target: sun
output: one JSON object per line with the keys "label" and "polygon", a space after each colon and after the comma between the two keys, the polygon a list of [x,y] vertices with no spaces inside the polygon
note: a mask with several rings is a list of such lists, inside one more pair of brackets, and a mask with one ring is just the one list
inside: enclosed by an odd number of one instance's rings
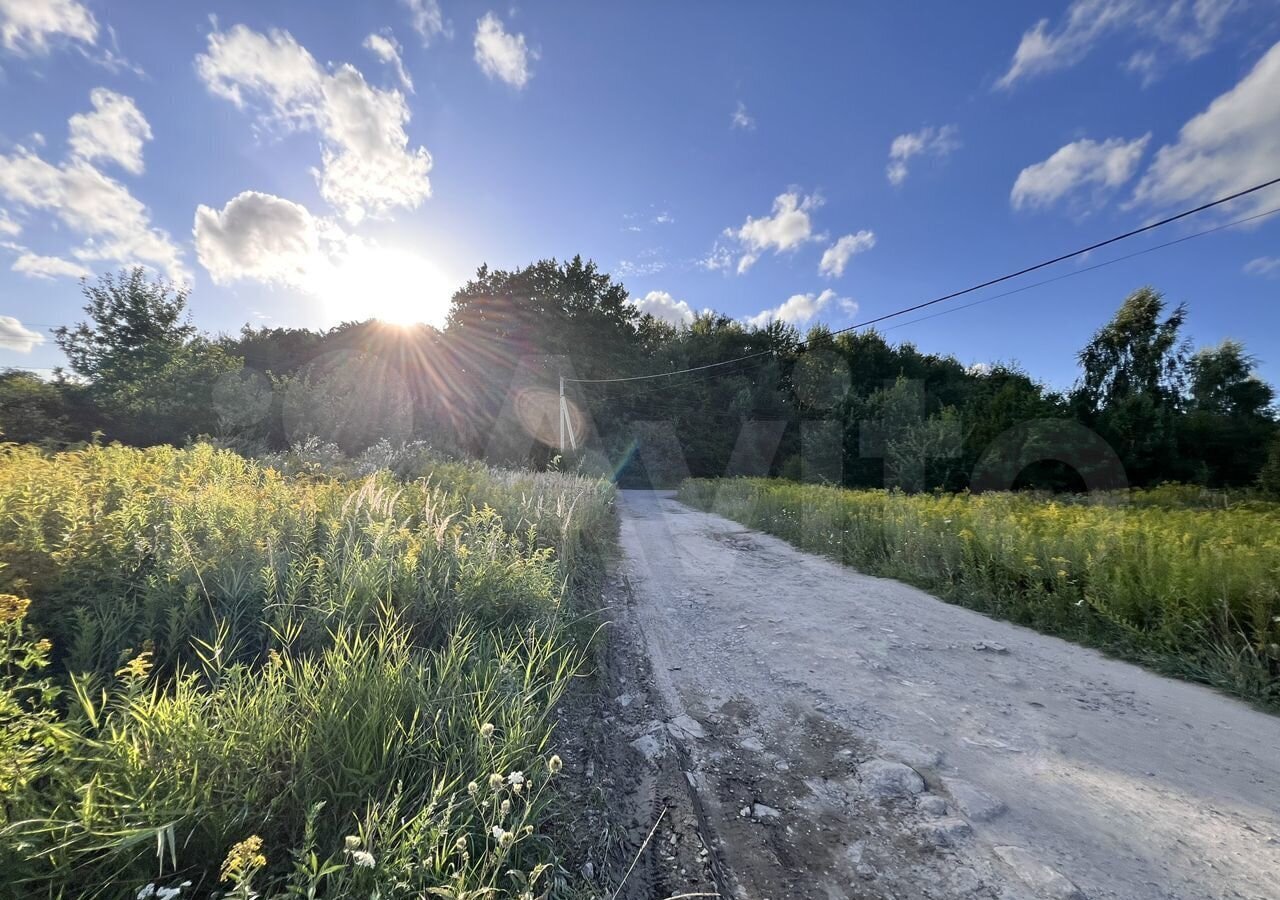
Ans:
{"label": "sun", "polygon": [[401,249],[369,244],[364,244],[351,249],[326,270],[324,279],[318,287],[330,318],[346,321],[374,318],[397,325],[424,323],[439,327],[443,326],[449,309],[450,299],[457,286],[448,280],[436,265],[421,255]]}

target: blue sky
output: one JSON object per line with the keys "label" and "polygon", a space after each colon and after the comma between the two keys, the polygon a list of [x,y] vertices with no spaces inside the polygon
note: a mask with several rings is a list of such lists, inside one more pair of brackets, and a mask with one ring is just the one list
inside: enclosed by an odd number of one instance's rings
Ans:
{"label": "blue sky", "polygon": [[[58,350],[31,337],[79,315],[78,276],[138,262],[191,283],[194,322],[212,332],[252,324],[322,326],[370,315],[441,322],[449,294],[483,262],[502,268],[581,252],[624,281],[638,305],[677,321],[707,307],[749,320],[844,326],[976,282],[1280,174],[1280,14],[1271,0],[1077,0],[1073,2],[968,4],[554,3],[505,6],[450,0],[386,0],[364,3],[106,3],[99,0],[0,0],[0,317],[0,365],[56,366]],[[1014,360],[1057,387],[1074,380],[1074,354],[1130,290],[1149,283],[1191,306],[1190,335],[1197,345],[1237,336],[1262,360],[1261,375],[1280,382],[1280,215],[965,310],[892,329],[887,336],[973,363]],[[1079,267],[1280,205],[1278,187],[1211,215],[1079,262]]]}

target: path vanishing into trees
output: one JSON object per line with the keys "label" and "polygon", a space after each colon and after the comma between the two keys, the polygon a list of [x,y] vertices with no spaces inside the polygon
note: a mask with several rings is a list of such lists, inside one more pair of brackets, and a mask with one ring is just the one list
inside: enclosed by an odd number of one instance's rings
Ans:
{"label": "path vanishing into trees", "polygon": [[863,575],[722,518],[685,507],[663,492],[623,491],[620,503],[629,620],[643,640],[652,671],[653,719],[634,728],[635,745],[656,767],[679,766],[704,823],[703,839],[722,867],[723,890],[747,898],[1114,898],[1118,900],[1275,900],[1280,889],[1280,720],[1208,689],[1163,677],[1086,649],[946,603],[898,582]]}

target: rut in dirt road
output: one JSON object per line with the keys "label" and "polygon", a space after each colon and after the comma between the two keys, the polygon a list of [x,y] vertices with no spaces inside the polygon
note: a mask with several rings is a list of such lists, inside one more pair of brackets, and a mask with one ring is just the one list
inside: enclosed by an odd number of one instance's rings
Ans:
{"label": "rut in dirt road", "polygon": [[751,898],[1079,898],[1129,900],[1280,899],[1280,720],[1201,687],[1167,679],[1082,648],[948,604],[894,581],[865,576],[724,519],[689,509],[660,492],[622,492],[622,541],[635,618],[650,658],[655,684],[667,708],[636,745],[658,764],[675,750],[702,807],[734,895]]}

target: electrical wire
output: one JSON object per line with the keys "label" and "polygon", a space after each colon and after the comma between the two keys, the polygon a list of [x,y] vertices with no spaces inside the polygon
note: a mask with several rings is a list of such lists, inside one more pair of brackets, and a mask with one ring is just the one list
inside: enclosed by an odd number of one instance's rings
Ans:
{"label": "electrical wire", "polygon": [[1149,253],[1166,248],[1210,234],[1271,216],[1280,213],[1280,206],[1269,210],[1210,228],[1083,268],[987,297],[891,326],[882,330],[887,332],[957,312],[1049,284],[1084,274]]}
{"label": "electrical wire", "polygon": [[[830,332],[834,336],[863,328],[926,308],[1005,282],[1154,230],[1273,186],[1280,183],[1280,176],[1231,194],[1094,243],[1087,246],[953,292]],[[773,350],[766,350],[728,360],[667,372],[603,379],[586,379],[564,378],[565,383],[595,384],[629,382],[668,377],[707,370],[772,354]],[[802,341],[798,346],[803,347],[807,342]],[[1203,233],[1210,233],[1227,225]]]}

